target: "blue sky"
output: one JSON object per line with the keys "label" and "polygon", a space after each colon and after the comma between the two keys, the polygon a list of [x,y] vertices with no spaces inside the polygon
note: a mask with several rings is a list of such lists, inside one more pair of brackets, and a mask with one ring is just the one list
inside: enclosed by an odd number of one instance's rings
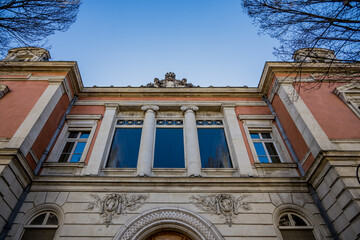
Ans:
{"label": "blue sky", "polygon": [[257,27],[252,24],[251,20],[243,11],[241,7],[241,0],[108,0],[101,1],[91,0],[84,0],[76,21],[68,31],[56,33],[49,38],[50,51],[53,61],[69,60],[78,62],[83,81],[85,86],[129,86],[140,86],[152,82],[155,77],[163,80],[165,72],[175,72],[177,79],[187,78],[188,82],[205,87],[210,85],[217,86],[257,86],[265,63],[276,59],[272,54],[274,46],[277,46],[277,41],[264,35],[259,36]]}

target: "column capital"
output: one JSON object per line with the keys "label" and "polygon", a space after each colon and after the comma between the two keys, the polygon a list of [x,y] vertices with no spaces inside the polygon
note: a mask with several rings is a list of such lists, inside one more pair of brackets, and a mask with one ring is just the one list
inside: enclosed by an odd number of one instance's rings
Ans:
{"label": "column capital", "polygon": [[195,105],[183,105],[182,107],[181,105],[181,109],[180,107],[181,111],[187,112],[186,111],[190,110],[194,111],[198,111],[199,109],[199,107]]}
{"label": "column capital", "polygon": [[158,111],[159,109],[160,108],[156,105],[143,105],[141,108],[142,111],[153,110],[154,111]]}
{"label": "column capital", "polygon": [[105,108],[108,109],[113,109],[118,110],[119,106],[119,104],[115,103],[105,103]]}

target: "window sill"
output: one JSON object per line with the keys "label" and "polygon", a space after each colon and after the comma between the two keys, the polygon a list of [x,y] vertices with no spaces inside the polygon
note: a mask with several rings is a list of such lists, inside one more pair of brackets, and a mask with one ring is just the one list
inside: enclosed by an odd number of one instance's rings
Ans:
{"label": "window sill", "polygon": [[299,175],[297,170],[297,166],[295,163],[291,163],[285,162],[287,163],[255,163],[254,166],[258,174],[258,176],[263,177],[299,177]]}
{"label": "window sill", "polygon": [[101,172],[103,176],[136,176],[137,172],[137,169],[135,168],[103,168]]}
{"label": "window sill", "polygon": [[85,165],[85,163],[84,162],[72,163],[49,162],[45,162],[43,165],[43,169],[41,173],[41,175],[80,175]]}
{"label": "window sill", "polygon": [[175,169],[173,168],[155,168],[157,169],[152,168],[153,176],[173,176],[171,177],[178,176],[187,176],[187,170],[184,168]]}
{"label": "window sill", "polygon": [[297,168],[297,164],[295,163],[283,162],[285,163],[254,163],[254,167],[257,168]]}
{"label": "window sill", "polygon": [[232,168],[210,168],[204,169],[203,167],[202,172],[203,177],[208,176],[214,177],[215,176],[224,177],[222,176],[234,177],[237,172],[236,169]]}

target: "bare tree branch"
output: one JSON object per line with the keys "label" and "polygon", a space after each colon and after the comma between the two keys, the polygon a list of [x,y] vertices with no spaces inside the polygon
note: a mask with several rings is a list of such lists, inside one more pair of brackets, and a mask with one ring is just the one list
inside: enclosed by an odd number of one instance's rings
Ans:
{"label": "bare tree branch", "polygon": [[20,46],[28,46],[33,45],[37,46],[42,45],[45,38],[57,31],[66,31],[76,19],[80,4],[80,0],[4,0],[0,0],[0,56],[4,55],[9,48]]}

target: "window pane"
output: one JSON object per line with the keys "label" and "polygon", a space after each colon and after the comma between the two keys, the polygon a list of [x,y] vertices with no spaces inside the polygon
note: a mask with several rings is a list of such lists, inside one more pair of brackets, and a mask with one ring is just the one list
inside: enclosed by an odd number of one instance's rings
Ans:
{"label": "window pane", "polygon": [[299,217],[293,214],[291,214],[292,219],[294,220],[295,226],[307,226],[307,225],[304,220],[303,220]]}
{"label": "window pane", "polygon": [[59,162],[67,162],[70,155],[71,154],[61,154],[60,159],[59,157]]}
{"label": "window pane", "polygon": [[224,132],[223,128],[198,128],[198,133],[200,150],[201,162],[202,168],[232,168],[232,165]]}
{"label": "window pane", "polygon": [[47,221],[46,225],[58,225],[58,220],[56,216],[53,214],[51,212]]}
{"label": "window pane", "polygon": [[307,240],[315,240],[314,236],[312,232],[312,230],[304,230],[306,229],[299,230],[293,229],[289,230],[281,229],[281,234],[283,238],[283,240],[302,240],[306,239]]}
{"label": "window pane", "polygon": [[254,144],[256,152],[258,156],[258,157],[263,156],[267,156],[264,148],[262,143],[259,143],[255,142]]}
{"label": "window pane", "polygon": [[90,134],[90,132],[83,132],[80,137],[81,138],[88,138]]}
{"label": "window pane", "polygon": [[271,139],[272,138],[270,133],[261,133],[263,139]]}
{"label": "window pane", "polygon": [[73,154],[73,156],[71,158],[70,162],[79,162],[81,158],[82,154]]}
{"label": "window pane", "polygon": [[109,168],[136,168],[137,166],[138,155],[140,144],[141,134],[142,128],[117,128],[114,137],[113,142],[111,147],[108,161],[106,167]]}
{"label": "window pane", "polygon": [[279,226],[291,226],[291,224],[287,214],[286,214],[282,216],[279,221]]}
{"label": "window pane", "polygon": [[46,213],[44,213],[38,216],[33,220],[32,221],[30,224],[31,225],[42,225],[46,215]]}
{"label": "window pane", "polygon": [[86,144],[86,142],[78,142],[75,149],[74,153],[77,154],[82,154]]}
{"label": "window pane", "polygon": [[258,133],[250,133],[252,139],[260,139],[260,137]]}
{"label": "window pane", "polygon": [[271,155],[278,155],[273,143],[267,142],[266,141],[265,145],[270,156]]}
{"label": "window pane", "polygon": [[65,154],[65,153],[70,154],[73,148],[74,144],[74,142],[67,142],[65,145],[64,149],[63,149],[62,153]]}
{"label": "window pane", "polygon": [[77,137],[79,133],[80,132],[71,131],[69,134],[68,138],[77,138]]}
{"label": "window pane", "polygon": [[35,229],[27,228],[29,229],[25,229],[25,231],[21,239],[22,240],[53,240],[57,229],[51,229],[53,228],[47,229],[42,228],[40,229]]}
{"label": "window pane", "polygon": [[156,131],[155,152],[154,159],[154,168],[185,168],[184,154],[184,150],[183,129],[181,128],[157,128]]}

